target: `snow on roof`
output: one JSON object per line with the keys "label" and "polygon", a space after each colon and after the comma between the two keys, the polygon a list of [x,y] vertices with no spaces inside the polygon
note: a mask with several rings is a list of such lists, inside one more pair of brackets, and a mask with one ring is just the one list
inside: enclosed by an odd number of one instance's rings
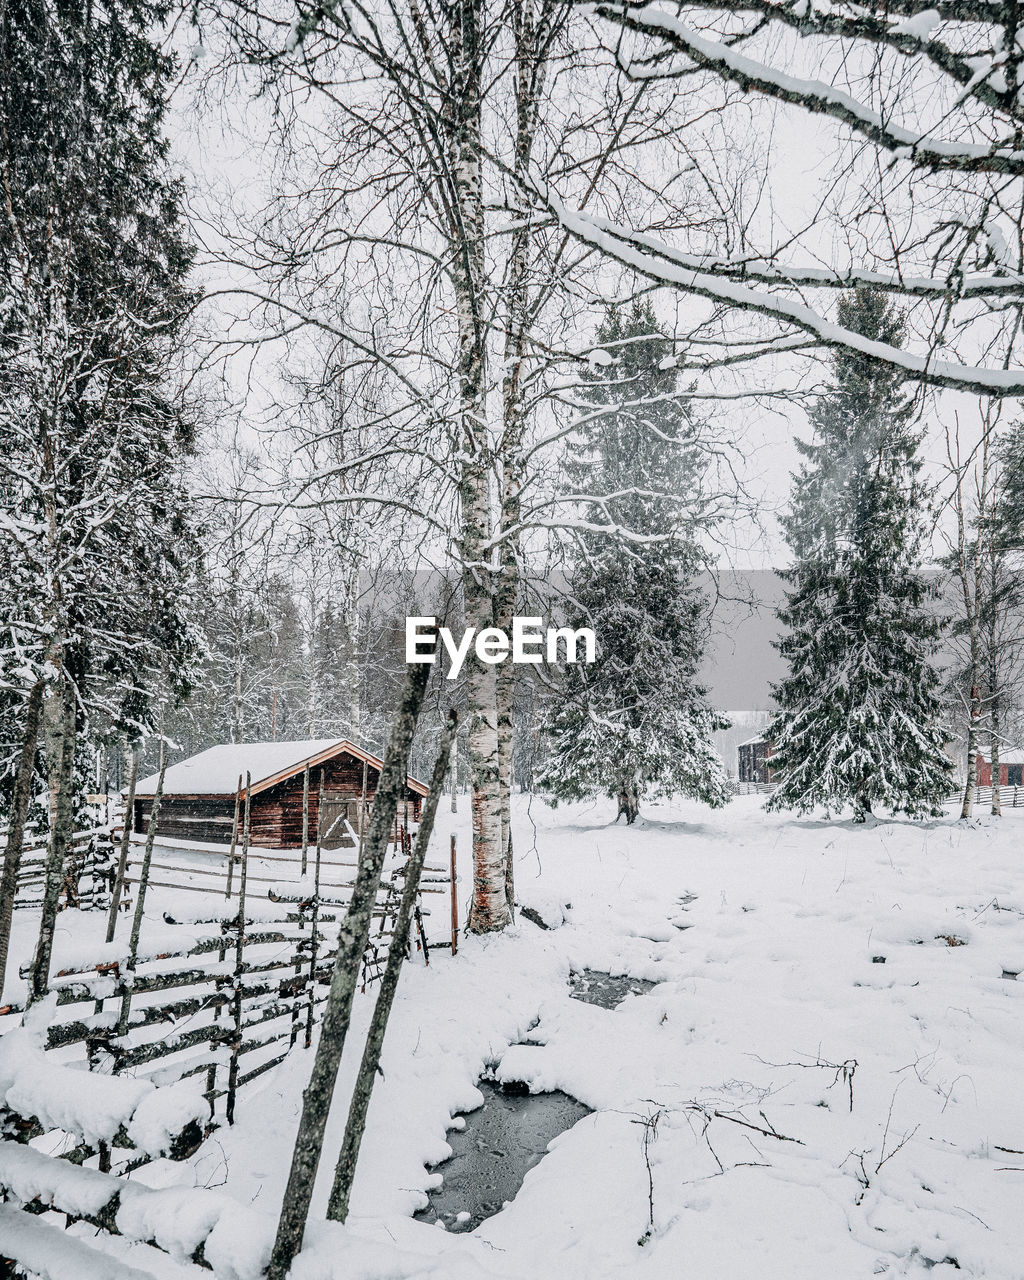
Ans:
{"label": "snow on roof", "polygon": [[767,739],[764,734],[758,734],[737,744],[738,747],[762,743],[766,743]]}
{"label": "snow on roof", "polygon": [[[1024,764],[1024,750],[1014,750],[1000,750],[999,757],[1000,765],[1019,765]],[[991,751],[982,750],[978,753],[986,763],[991,763]]]}
{"label": "snow on roof", "polygon": [[[165,795],[232,795],[237,791],[239,776],[251,775],[251,792],[255,793],[302,771],[307,764],[314,765],[343,753],[350,754],[379,770],[382,766],[381,760],[346,739],[324,739],[218,745],[167,768],[163,790]],[[137,783],[136,794],[141,797],[154,795],[160,775],[155,773]],[[407,781],[411,789],[425,796],[429,788],[410,776]]]}

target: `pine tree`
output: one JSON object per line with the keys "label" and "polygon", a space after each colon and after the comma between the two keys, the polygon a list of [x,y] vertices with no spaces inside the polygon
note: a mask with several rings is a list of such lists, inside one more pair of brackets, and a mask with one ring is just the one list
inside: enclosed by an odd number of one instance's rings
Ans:
{"label": "pine tree", "polygon": [[587,400],[609,410],[593,418],[582,459],[569,470],[589,499],[579,539],[581,552],[570,573],[571,625],[593,627],[597,638],[597,662],[565,666],[558,700],[544,722],[551,749],[536,782],[556,799],[581,799],[603,794],[618,798],[621,815],[634,822],[641,798],[685,794],[719,806],[727,801],[725,769],[712,744],[712,734],[728,724],[708,703],[697,676],[705,645],[707,606],[697,581],[706,561],[697,540],[709,517],[700,495],[706,466],[697,443],[697,424],[676,396],[678,377],[669,341],[660,335],[654,311],[647,302],[624,314],[612,310],[598,332],[598,343],[612,364],[596,364]]}
{"label": "pine tree", "polygon": [[[952,764],[944,749],[938,674],[932,664],[940,626],[925,604],[926,588],[920,570],[926,512],[912,402],[901,393],[901,375],[856,352],[843,350],[832,357],[832,388],[820,397],[810,417],[817,440],[799,445],[804,461],[794,479],[791,508],[783,524],[796,563],[783,575],[790,587],[780,618],[789,631],[777,645],[789,670],[773,691],[779,712],[768,732],[775,748],[771,767],[781,779],[768,807],[833,810],[852,803],[857,822],[879,805],[914,816],[934,812],[948,787]],[[838,322],[871,339],[901,345],[905,329],[904,317],[880,292],[859,290],[841,298]]]}

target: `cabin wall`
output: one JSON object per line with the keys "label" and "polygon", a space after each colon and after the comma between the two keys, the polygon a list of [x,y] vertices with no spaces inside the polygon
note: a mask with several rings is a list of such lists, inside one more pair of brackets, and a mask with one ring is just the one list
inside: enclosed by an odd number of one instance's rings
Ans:
{"label": "cabin wall", "polygon": [[[169,838],[209,843],[230,843],[234,809],[234,797],[167,795],[162,797],[158,822],[158,833]],[[134,832],[142,834],[146,832],[152,807],[151,798],[136,800],[134,806]]]}
{"label": "cabin wall", "polygon": [[[231,844],[235,796],[187,796],[167,795],[162,798],[158,826],[159,834],[169,838],[210,843]],[[300,847],[302,838],[303,777],[300,773],[252,797],[250,809],[250,842],[253,847],[272,848]],[[359,830],[359,803],[363,782],[363,763],[351,756],[342,756],[324,763],[325,812],[336,817],[340,802],[348,800],[351,825]],[[309,843],[314,846],[317,838],[321,765],[310,770],[309,823]],[[134,831],[145,833],[152,804],[150,798],[135,801]],[[409,821],[419,821],[422,799],[416,793],[408,791]],[[367,766],[367,804],[368,811],[377,786],[378,770]],[[398,818],[403,819],[404,811],[400,805]]]}

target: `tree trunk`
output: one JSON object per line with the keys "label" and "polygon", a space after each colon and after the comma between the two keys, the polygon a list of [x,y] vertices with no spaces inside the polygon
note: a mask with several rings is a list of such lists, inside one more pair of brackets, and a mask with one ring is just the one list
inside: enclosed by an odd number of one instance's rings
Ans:
{"label": "tree trunk", "polygon": [[988,674],[990,749],[993,785],[991,809],[992,816],[1001,816],[1001,803],[1000,784],[1001,780],[1000,747],[1001,716],[999,658],[998,652],[1000,603],[998,573],[998,552],[994,546],[988,547],[989,572],[989,598],[987,603],[988,619]]}
{"label": "tree trunk", "polygon": [[[970,701],[970,715],[967,739],[967,770],[965,786],[960,818],[964,820],[971,817],[977,785],[977,754],[979,749],[980,729],[979,723],[980,711],[980,691],[977,685],[972,683]],[[977,679],[977,669],[973,668],[973,678]]]}
{"label": "tree trunk", "polygon": [[[449,10],[450,57],[454,69],[444,107],[454,146],[454,181],[457,215],[450,230],[456,251],[452,275],[458,320],[461,454],[460,496],[462,577],[466,623],[478,631],[494,625],[491,537],[490,451],[486,417],[486,373],[487,307],[484,253],[484,221],[482,179],[482,0],[456,0]],[[467,668],[466,685],[469,753],[471,765],[474,886],[469,928],[477,933],[501,930],[511,923],[506,894],[497,715],[496,667],[474,658]]]}
{"label": "tree trunk", "polygon": [[405,793],[409,753],[430,670],[427,664],[409,665],[399,710],[389,738],[366,836],[360,845],[359,863],[349,907],[339,931],[335,964],[309,1083],[303,1094],[303,1106],[267,1280],[285,1280],[293,1260],[301,1248],[332,1099],[350,1021],[351,1011],[390,833],[401,799]]}
{"label": "tree trunk", "polygon": [[32,784],[42,713],[44,687],[41,679],[33,685],[26,702],[24,727],[14,782],[12,802],[0,891],[0,997],[3,992],[18,879],[24,843],[25,824],[31,798]]}
{"label": "tree trunk", "polygon": [[632,782],[628,782],[621,785],[618,795],[618,808],[616,823],[620,817],[625,816],[628,825],[632,825],[639,813],[639,798],[637,786]]}
{"label": "tree trunk", "polygon": [[347,1219],[352,1187],[371,1096],[379,1065],[384,1038],[402,966],[408,947],[410,925],[425,857],[432,831],[457,724],[456,714],[451,711],[441,739],[430,785],[415,843],[407,865],[402,898],[351,1101],[344,1138],[336,1169],[327,1214],[328,1219],[343,1222]]}
{"label": "tree trunk", "polygon": [[30,1001],[36,1001],[47,992],[57,909],[75,815],[73,799],[76,705],[75,692],[67,671],[62,669],[60,684],[43,701],[43,720],[45,732],[50,793],[50,828],[44,876],[44,888],[40,927],[30,985]]}

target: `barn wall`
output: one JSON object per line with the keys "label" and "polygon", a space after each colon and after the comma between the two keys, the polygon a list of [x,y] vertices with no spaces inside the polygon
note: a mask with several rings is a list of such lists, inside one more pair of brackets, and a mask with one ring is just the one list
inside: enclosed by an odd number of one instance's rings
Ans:
{"label": "barn wall", "polygon": [[[169,838],[230,845],[235,796],[167,796],[162,798],[158,827],[159,834]],[[303,777],[300,773],[252,797],[250,815],[250,842],[253,846],[267,848],[299,847],[302,839]],[[362,792],[363,765],[359,759],[345,755],[324,763],[325,802],[331,799],[358,799]],[[313,845],[317,839],[320,766],[315,766],[310,774],[309,819],[309,842]],[[151,806],[151,800],[136,800],[134,830],[145,833]],[[421,797],[409,790],[409,820],[419,820]],[[376,790],[378,770],[368,766],[367,795],[370,802]]]}
{"label": "barn wall", "polygon": [[[161,801],[158,823],[158,832],[165,837],[207,843],[230,843],[234,808],[234,797],[165,795]],[[135,800],[135,812],[134,831],[145,834],[152,806],[151,799]]]}

